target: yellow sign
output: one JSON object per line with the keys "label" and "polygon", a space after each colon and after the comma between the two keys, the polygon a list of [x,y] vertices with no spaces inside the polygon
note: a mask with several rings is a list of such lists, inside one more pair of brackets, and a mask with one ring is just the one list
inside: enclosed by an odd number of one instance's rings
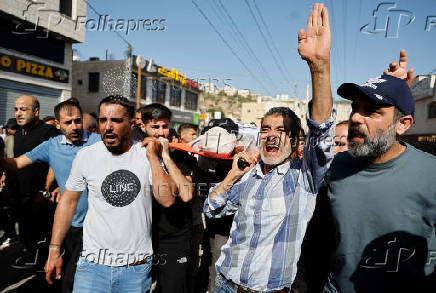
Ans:
{"label": "yellow sign", "polygon": [[28,60],[12,55],[0,54],[0,70],[12,72],[26,75],[34,77],[42,78],[50,80],[64,83],[68,83],[69,75],[69,71],[53,66],[42,64],[38,62]]}
{"label": "yellow sign", "polygon": [[208,114],[206,113],[200,113],[199,115],[199,119],[203,119],[204,120],[208,119]]}
{"label": "yellow sign", "polygon": [[186,86],[188,81],[187,82],[186,74],[183,74],[178,71],[177,72],[174,68],[170,70],[164,67],[160,66],[159,68],[158,66],[158,73],[169,78],[170,79],[180,82],[182,85]]}

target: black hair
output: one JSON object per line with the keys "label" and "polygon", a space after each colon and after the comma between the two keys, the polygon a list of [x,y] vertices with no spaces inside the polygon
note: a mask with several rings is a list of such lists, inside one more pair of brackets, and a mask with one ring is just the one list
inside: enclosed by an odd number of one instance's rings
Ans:
{"label": "black hair", "polygon": [[144,106],[140,106],[142,107],[137,108],[135,112],[138,113],[142,113],[142,112],[144,108]]}
{"label": "black hair", "polygon": [[100,108],[102,104],[115,104],[120,105],[125,108],[129,119],[132,119],[134,116],[134,108],[130,103],[127,98],[124,97],[119,95],[110,95],[100,101],[98,108],[98,109],[100,113]]}
{"label": "black hair", "polygon": [[143,107],[141,113],[141,118],[144,124],[146,124],[150,121],[153,120],[166,119],[171,120],[172,113],[170,109],[163,105],[158,103],[153,103],[151,104]]}
{"label": "black hair", "polygon": [[34,98],[33,102],[32,100],[32,110],[35,110],[36,108],[40,109],[40,104],[37,98]]}
{"label": "black hair", "polygon": [[52,116],[47,116],[43,118],[43,122],[45,123],[49,121],[55,120],[56,118]]}
{"label": "black hair", "polygon": [[189,123],[180,125],[180,126],[178,129],[179,136],[183,130],[188,129],[192,129],[196,131],[197,131],[197,127],[195,125],[191,124],[187,124]]}
{"label": "black hair", "polygon": [[179,138],[179,136],[175,129],[174,128],[170,128],[169,131],[168,140],[171,142],[174,137],[177,138]]}
{"label": "black hair", "polygon": [[264,116],[261,121],[261,126],[262,126],[264,119],[269,116],[274,115],[279,115],[283,117],[283,119],[285,131],[289,136],[291,138],[291,142],[297,142],[300,133],[301,127],[301,122],[297,115],[289,108],[287,107],[274,107],[267,111],[267,112]]}
{"label": "black hair", "polygon": [[1,136],[0,139],[0,154],[3,154],[5,146],[4,142]]}
{"label": "black hair", "polygon": [[82,110],[80,105],[77,101],[76,99],[71,98],[56,105],[54,109],[54,113],[55,117],[59,122],[60,120],[60,111],[62,110],[71,111],[72,108],[77,108],[82,116]]}

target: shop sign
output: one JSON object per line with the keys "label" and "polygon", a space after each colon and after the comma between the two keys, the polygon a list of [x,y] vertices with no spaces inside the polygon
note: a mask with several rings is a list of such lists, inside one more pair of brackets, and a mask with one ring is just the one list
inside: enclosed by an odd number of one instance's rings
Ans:
{"label": "shop sign", "polygon": [[69,71],[67,70],[33,61],[28,60],[11,55],[1,54],[0,52],[0,70],[17,73],[37,78],[41,78],[57,82],[68,83],[69,79]]}

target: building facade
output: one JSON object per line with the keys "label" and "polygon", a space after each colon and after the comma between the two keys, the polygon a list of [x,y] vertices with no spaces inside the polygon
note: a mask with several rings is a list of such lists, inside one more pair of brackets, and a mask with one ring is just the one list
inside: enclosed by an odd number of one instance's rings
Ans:
{"label": "building facade", "polygon": [[[288,107],[295,112],[295,114],[299,117],[302,124],[303,129],[307,132],[306,114],[308,110],[308,99],[302,100],[295,100],[297,99],[285,102],[283,101],[268,101],[247,103],[243,103],[242,106],[241,121],[245,123],[250,123],[254,122],[259,128],[260,126],[261,119],[266,112],[270,109],[274,107]],[[349,116],[351,112],[351,102],[344,100],[336,100],[334,102],[336,106],[337,114],[336,119],[336,123],[338,123],[349,119]]]}
{"label": "building facade", "polygon": [[436,92],[435,88],[436,84],[436,74],[431,75],[423,75],[417,76],[412,87],[412,92],[415,103],[415,111],[414,118],[415,122],[406,133],[405,138],[410,141],[427,141],[436,143]]}
{"label": "building facade", "polygon": [[53,116],[53,109],[56,104],[71,97],[72,87],[71,79],[72,63],[72,44],[85,41],[85,29],[76,27],[77,17],[86,17],[86,2],[74,0],[47,0],[40,2],[21,0],[1,0],[0,5],[0,19],[2,24],[0,28],[0,124],[5,123],[8,118],[14,117],[14,102],[17,97],[24,94],[36,96],[40,103],[40,117]]}
{"label": "building facade", "polygon": [[[134,61],[136,56],[122,60],[98,60],[98,58],[92,58],[87,61],[73,61],[72,92],[73,96],[79,100],[82,106],[84,111],[97,113],[99,101],[103,98],[109,95],[123,95],[131,101],[132,105],[136,105],[137,97],[136,93],[138,81],[138,69]],[[173,69],[167,68],[146,60],[146,65],[141,71],[141,87],[140,104],[145,105],[153,103],[160,103],[168,107],[173,112],[172,123],[174,127],[178,124],[187,123],[198,125],[199,121],[199,112],[200,96],[203,92],[199,88],[198,83],[185,77],[187,76]]]}

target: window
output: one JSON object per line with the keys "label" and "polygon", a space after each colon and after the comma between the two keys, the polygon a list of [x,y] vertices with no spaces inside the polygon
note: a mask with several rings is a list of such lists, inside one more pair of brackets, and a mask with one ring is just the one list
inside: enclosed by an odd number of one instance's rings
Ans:
{"label": "window", "polygon": [[90,72],[89,75],[89,84],[88,82],[89,88],[89,92],[99,92],[99,72]]}
{"label": "window", "polygon": [[166,83],[162,82],[158,81],[160,80],[153,79],[152,86],[152,102],[155,103],[155,102],[158,103],[165,104],[165,99]]}
{"label": "window", "polygon": [[62,14],[66,15],[70,17],[72,16],[72,0],[60,0],[59,8],[59,12]]}
{"label": "window", "polygon": [[170,106],[174,106],[179,107],[181,106],[181,89],[172,85],[170,88]]}
{"label": "window", "polygon": [[82,81],[81,79],[77,81],[78,86],[79,85],[82,85],[83,83],[83,79]]}
{"label": "window", "polygon": [[429,104],[428,109],[428,116],[429,120],[431,118],[436,118],[436,102],[433,102]]}
{"label": "window", "polygon": [[198,95],[192,92],[188,91],[186,91],[185,102],[185,109],[192,110],[197,110],[198,99]]}

